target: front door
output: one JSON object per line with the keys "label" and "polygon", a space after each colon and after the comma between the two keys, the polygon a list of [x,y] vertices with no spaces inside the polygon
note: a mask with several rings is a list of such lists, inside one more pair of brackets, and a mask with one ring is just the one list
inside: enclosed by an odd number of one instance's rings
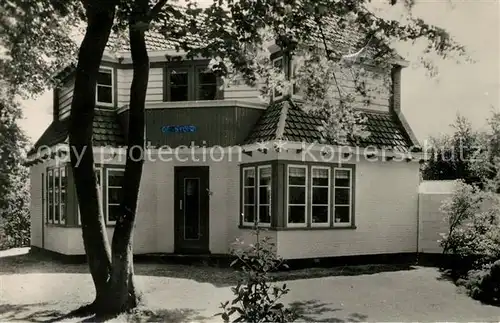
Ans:
{"label": "front door", "polygon": [[175,253],[209,253],[209,166],[198,166],[194,167],[186,166],[182,167],[175,167],[175,192],[174,196],[175,200],[175,216],[174,220],[175,230]]}

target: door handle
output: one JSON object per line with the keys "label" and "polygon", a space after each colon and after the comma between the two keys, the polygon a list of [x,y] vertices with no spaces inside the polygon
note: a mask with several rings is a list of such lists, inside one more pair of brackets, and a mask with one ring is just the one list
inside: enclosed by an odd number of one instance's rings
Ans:
{"label": "door handle", "polygon": [[183,208],[183,200],[179,200],[179,209],[182,210]]}

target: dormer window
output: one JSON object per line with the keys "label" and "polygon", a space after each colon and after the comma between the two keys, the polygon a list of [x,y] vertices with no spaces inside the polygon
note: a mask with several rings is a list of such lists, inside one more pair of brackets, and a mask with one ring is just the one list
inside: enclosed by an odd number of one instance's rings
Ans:
{"label": "dormer window", "polygon": [[191,64],[181,63],[176,66],[173,64],[166,69],[166,87],[165,92],[166,94],[165,101],[183,101],[206,100],[213,100],[222,99],[222,93],[220,89],[217,75],[212,71],[208,69],[206,64]]}
{"label": "dormer window", "polygon": [[96,104],[106,106],[113,106],[114,104],[113,74],[113,69],[109,68],[101,67],[98,74],[96,89]]}
{"label": "dormer window", "polygon": [[197,69],[197,95],[196,100],[215,100],[217,95],[217,79],[216,75],[211,71],[203,68]]}
{"label": "dormer window", "polygon": [[188,69],[171,69],[169,72],[169,83],[168,85],[169,101],[189,101],[189,74]]}

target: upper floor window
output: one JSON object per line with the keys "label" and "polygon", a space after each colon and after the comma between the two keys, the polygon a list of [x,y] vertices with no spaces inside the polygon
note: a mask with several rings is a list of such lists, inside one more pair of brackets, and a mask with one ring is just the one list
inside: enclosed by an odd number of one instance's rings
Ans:
{"label": "upper floor window", "polygon": [[111,68],[101,67],[98,74],[96,89],[96,103],[101,105],[110,106],[114,105],[114,87],[113,83],[114,79],[113,74],[113,69]]}
{"label": "upper floor window", "polygon": [[[273,66],[277,71],[278,72],[283,73],[285,70],[284,57],[282,56],[280,56],[273,59]],[[273,95],[273,100],[277,100],[282,98],[283,97],[283,93],[275,88],[273,90],[272,97]]]}
{"label": "upper floor window", "polygon": [[193,65],[189,66],[183,65],[179,67],[171,67],[167,68],[166,79],[167,79],[165,93],[166,91],[166,101],[182,101],[205,100],[215,100],[221,98],[222,94],[219,88],[218,76],[213,72],[207,69],[206,66],[199,66]]}
{"label": "upper floor window", "polygon": [[169,69],[169,82],[167,86],[167,90],[169,94],[169,101],[189,101],[189,74],[188,69]]}

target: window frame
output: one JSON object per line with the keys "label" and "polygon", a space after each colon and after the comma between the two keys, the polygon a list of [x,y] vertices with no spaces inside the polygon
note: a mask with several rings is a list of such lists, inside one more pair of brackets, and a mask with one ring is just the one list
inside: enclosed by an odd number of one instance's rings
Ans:
{"label": "window frame", "polygon": [[[100,85],[96,80],[96,90],[95,99],[96,105],[107,107],[114,107],[115,101],[115,85],[114,68],[106,66],[100,66],[99,69],[99,73],[103,71],[104,70],[110,71],[111,79],[111,85]],[[100,102],[98,99],[98,90],[99,86],[106,87],[111,87],[111,103],[107,102]]]}
{"label": "window frame", "polygon": [[49,224],[54,224],[54,186],[53,188],[54,182],[54,175],[53,168],[48,168],[47,171],[46,189],[45,192],[47,196],[46,197],[46,209],[47,207],[46,214],[47,218],[46,219],[46,223]]}
{"label": "window frame", "polygon": [[[288,164],[286,169],[285,178],[286,182],[285,183],[286,190],[285,202],[286,200],[285,207],[285,211],[286,215],[285,220],[285,226],[292,228],[298,228],[307,227],[309,222],[308,217],[308,205],[309,193],[308,186],[309,188],[308,177],[309,169],[308,165],[300,164]],[[289,197],[290,199],[289,192],[291,187],[289,183],[290,176],[290,168],[301,168],[305,169],[305,181],[304,185],[292,185],[292,187],[305,187],[305,197],[304,204],[290,204]],[[304,206],[304,223],[289,223],[289,206]]]}
{"label": "window frame", "polygon": [[[201,62],[203,61],[190,63],[186,61],[178,62],[167,63],[164,69],[164,82],[163,89],[164,93],[163,102],[170,102],[207,101],[221,100],[224,96],[224,91],[222,87],[222,81],[220,76],[215,71],[211,71],[216,75],[216,81],[215,85],[216,89],[216,94],[214,100],[200,100],[198,94],[199,78],[198,71],[209,70],[209,61]],[[187,72],[188,76],[188,99],[185,101],[172,101],[171,96],[170,76],[173,71],[179,71]]]}
{"label": "window frame", "polygon": [[[164,101],[171,102],[184,102],[191,101],[192,99],[192,85],[191,87],[192,81],[192,73],[190,72],[190,68],[187,66],[167,66],[166,69],[166,86],[165,84],[166,100]],[[172,97],[171,92],[172,88],[170,84],[171,84],[171,75],[173,71],[180,72],[186,72],[187,76],[187,100],[185,101],[172,101]]]}
{"label": "window frame", "polygon": [[[50,166],[45,169],[46,176],[43,184],[43,191],[42,206],[45,220],[43,221],[47,224],[60,225],[65,226],[68,218],[68,179],[68,167],[66,164],[61,166]],[[64,170],[65,190],[65,198],[63,202],[61,199],[61,185],[62,181],[61,174]],[[65,219],[61,220],[61,210],[64,209]],[[55,174],[57,170],[58,176],[56,182]],[[58,218],[56,222],[56,209],[58,212]],[[57,189],[57,204],[56,201],[56,187]],[[49,217],[51,215],[51,220]]]}
{"label": "window frame", "polygon": [[[333,207],[332,200],[332,194],[333,190],[332,183],[333,185],[332,178],[332,167],[316,165],[311,165],[310,201],[309,211],[310,213],[310,223],[311,227],[330,227]],[[326,205],[328,210],[327,217],[327,222],[316,222],[318,223],[313,222],[313,209],[314,205],[325,206],[325,204],[313,204],[314,194],[314,187],[327,188],[329,193],[327,194],[328,200]],[[328,173],[328,186],[314,185],[314,169],[326,169]]]}
{"label": "window frame", "polygon": [[[106,204],[105,213],[106,211],[105,216],[106,224],[112,225],[116,225],[116,221],[111,221],[109,218],[109,205],[110,207],[109,198],[109,189],[112,188],[118,188],[123,189],[123,183],[121,187],[115,186],[110,186],[109,183],[109,175],[110,171],[118,171],[124,173],[126,169],[122,168],[118,168],[108,167],[110,168],[106,168],[106,193],[105,206]],[[120,205],[120,203],[112,203],[113,206]]]}
{"label": "window frame", "polygon": [[[351,168],[341,167],[333,167],[333,179],[332,186],[333,190],[332,217],[332,227],[351,227],[353,224],[353,171]],[[335,222],[335,208],[338,206],[349,206],[349,222]],[[335,181],[335,172],[338,170],[347,170],[349,173],[349,187],[341,186],[336,186]],[[335,197],[335,188],[349,189],[349,204],[336,204]]]}
{"label": "window frame", "polygon": [[[59,206],[58,204],[59,210],[59,224],[65,225],[67,221],[67,212],[68,188],[68,184],[67,175],[68,177],[66,166],[64,166],[59,168]],[[65,193],[64,192],[65,197],[64,202],[61,197],[62,195],[63,172],[64,174],[64,181],[65,181],[64,185]],[[62,219],[63,211],[64,213],[64,219]]]}
{"label": "window frame", "polygon": [[[256,220],[259,228],[271,228],[274,222],[273,215],[273,197],[275,193],[275,173],[274,175],[275,169],[272,163],[260,163],[256,164],[241,165],[240,170],[240,222],[240,226],[247,228],[253,228]],[[269,204],[263,204],[269,207],[269,215],[270,223],[264,223],[260,221],[260,197],[259,191],[260,187],[270,187],[269,192],[270,200]],[[260,174],[262,169],[270,169],[270,185],[260,185]],[[245,212],[245,206],[253,206],[254,208],[254,222],[249,222],[245,221],[244,210]],[[252,186],[245,185],[245,171],[252,170],[255,175],[254,185]],[[246,203],[245,198],[245,188],[254,188],[254,203]]]}
{"label": "window frame", "polygon": [[[103,168],[101,167],[96,167],[96,171],[97,169],[99,172],[99,182],[98,180],[99,186],[99,192],[102,200],[103,192],[104,194],[103,188],[103,184],[102,179],[103,181]],[[79,206],[78,199],[76,195],[76,186],[75,189],[75,201],[77,205],[77,225],[80,226],[81,226],[81,215]]]}
{"label": "window frame", "polygon": [[[286,71],[285,56],[283,55],[278,55],[278,56],[272,59],[272,67],[276,69],[275,62],[280,61],[281,61],[281,72],[285,74],[285,79],[286,77]],[[282,99],[285,97],[285,93],[283,91],[278,97],[276,94],[276,90],[273,86],[272,93],[272,99],[273,101],[277,101]]]}
{"label": "window frame", "polygon": [[[196,66],[195,64],[194,69],[194,92],[193,97],[195,101],[213,101],[218,99],[219,97],[219,82],[218,80],[219,78],[215,72],[210,70],[208,67],[200,66]],[[200,98],[199,91],[201,84],[200,77],[200,73],[204,71],[209,71],[209,73],[213,73],[215,77],[215,96],[213,100],[201,100]]]}
{"label": "window frame", "polygon": [[[272,165],[268,164],[264,164],[266,165],[261,165],[257,166],[256,173],[255,191],[256,195],[256,210],[257,222],[259,226],[264,227],[270,227],[272,222],[272,214],[273,180],[273,176]],[[261,205],[260,196],[260,187],[269,187],[269,204],[263,204],[268,207],[269,211],[269,223],[264,223],[260,221],[260,209]],[[262,169],[270,169],[270,185],[260,185],[260,175]]]}
{"label": "window frame", "polygon": [[[242,202],[241,207],[241,222],[243,226],[253,226],[257,215],[256,206],[256,194],[257,194],[255,189],[257,180],[257,172],[255,168],[255,166],[248,166],[242,168],[242,172],[241,195]],[[245,185],[245,172],[249,170],[252,170],[254,173],[254,184],[253,186],[249,186]],[[254,208],[253,217],[254,221],[253,222],[249,222],[245,221],[245,206],[253,206]],[[246,203],[245,198],[245,189],[248,188],[254,188],[253,203]]]}

